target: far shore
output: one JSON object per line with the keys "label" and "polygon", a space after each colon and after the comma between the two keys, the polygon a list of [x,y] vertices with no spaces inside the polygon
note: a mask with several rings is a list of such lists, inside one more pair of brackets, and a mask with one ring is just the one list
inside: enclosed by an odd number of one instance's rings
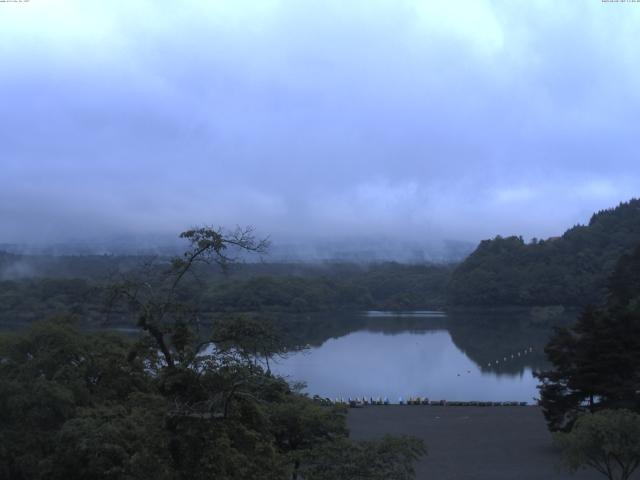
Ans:
{"label": "far shore", "polygon": [[[537,406],[515,407],[465,407],[406,405],[380,405],[348,410],[348,423],[352,438],[360,440],[378,438],[386,434],[398,435],[407,434],[422,438],[427,445],[428,455],[422,458],[416,466],[416,480],[596,480],[604,478],[595,471],[584,470],[572,475],[560,469],[560,456],[547,429],[541,410]],[[639,480],[640,475],[636,474],[632,479]]]}

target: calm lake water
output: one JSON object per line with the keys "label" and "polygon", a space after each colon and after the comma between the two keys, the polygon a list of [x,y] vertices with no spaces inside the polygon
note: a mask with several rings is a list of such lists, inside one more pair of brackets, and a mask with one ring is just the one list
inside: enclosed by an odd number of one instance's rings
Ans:
{"label": "calm lake water", "polygon": [[485,310],[450,313],[427,311],[398,313],[386,312],[367,312],[308,319],[292,328],[304,331],[304,324],[308,323],[311,344],[308,350],[281,359],[272,369],[292,381],[305,381],[308,393],[330,398],[365,397],[388,397],[392,403],[413,396],[427,397],[432,400],[487,401],[520,401],[533,403],[538,396],[537,385],[533,372],[547,367],[543,351],[551,330],[547,324],[541,325],[528,310],[499,312]]}
{"label": "calm lake water", "polygon": [[[470,401],[516,401],[533,403],[538,396],[537,385],[533,372],[549,368],[543,350],[548,340],[552,325],[564,325],[573,321],[577,312],[567,312],[554,316],[552,321],[542,319],[538,311],[526,309],[493,310],[483,309],[461,311],[361,312],[287,316],[278,320],[292,345],[309,347],[304,351],[290,354],[271,366],[273,371],[295,382],[306,382],[306,392],[330,398],[386,397],[393,403],[415,396],[427,397],[431,400]],[[26,324],[0,324],[0,331],[25,329]],[[139,330],[131,327],[116,329],[125,334],[135,336]]]}

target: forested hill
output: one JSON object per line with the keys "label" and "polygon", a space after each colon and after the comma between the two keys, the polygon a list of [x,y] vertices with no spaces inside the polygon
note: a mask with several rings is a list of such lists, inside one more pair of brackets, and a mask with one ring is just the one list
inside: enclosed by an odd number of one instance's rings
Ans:
{"label": "forested hill", "polygon": [[614,208],[600,211],[592,216],[588,225],[578,225],[568,230],[561,236],[527,243],[520,237],[503,237],[482,241],[474,252],[453,271],[449,284],[449,299],[451,303],[462,305],[542,305],[559,304],[579,306],[604,300],[608,277],[612,272],[619,258],[640,244],[640,199],[633,199]]}

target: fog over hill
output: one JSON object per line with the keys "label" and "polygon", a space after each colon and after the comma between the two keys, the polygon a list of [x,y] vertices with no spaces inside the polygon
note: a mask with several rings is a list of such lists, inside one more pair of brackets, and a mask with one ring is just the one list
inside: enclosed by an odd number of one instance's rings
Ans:
{"label": "fog over hill", "polygon": [[[289,240],[284,242],[273,240],[266,254],[244,254],[239,260],[248,262],[287,263],[313,263],[326,262],[371,263],[393,261],[404,263],[443,263],[458,262],[467,256],[475,247],[475,243],[451,240],[439,241],[404,241],[394,238],[363,237],[342,240],[326,239]],[[55,256],[78,255],[148,255],[171,256],[180,254],[185,244],[178,239],[169,235],[110,239],[43,244],[0,243],[0,251],[21,255],[51,255]]]}
{"label": "fog over hill", "polygon": [[[320,257],[343,255],[345,248],[324,248],[326,237],[341,244],[351,239],[383,238],[404,245],[400,258],[440,257],[445,238],[476,243],[497,234],[544,238],[560,234],[569,225],[587,222],[591,212],[638,195],[640,167],[636,157],[640,73],[636,45],[640,7],[605,2],[485,1],[455,2],[412,0],[392,1],[286,0],[197,2],[97,2],[58,0],[2,3],[0,15],[0,106],[0,242],[39,245],[96,243],[95,238],[170,236],[194,224],[253,225],[262,235],[271,235],[275,246],[298,243]],[[393,248],[364,240],[363,250],[385,258]]]}

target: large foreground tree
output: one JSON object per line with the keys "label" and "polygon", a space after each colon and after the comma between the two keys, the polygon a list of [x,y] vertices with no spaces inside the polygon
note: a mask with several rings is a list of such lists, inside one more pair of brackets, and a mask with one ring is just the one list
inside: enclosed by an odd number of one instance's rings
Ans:
{"label": "large foreground tree", "polygon": [[122,479],[195,480],[296,479],[412,479],[414,460],[425,452],[422,441],[406,437],[364,443],[352,442],[348,437],[344,408],[320,405],[268,371],[268,358],[284,353],[274,329],[259,319],[229,319],[205,329],[198,313],[187,301],[181,286],[200,262],[212,262],[225,266],[232,258],[232,248],[261,252],[266,246],[245,230],[227,234],[220,230],[207,228],[190,230],[181,235],[190,242],[188,252],[168,263],[150,266],[112,286],[109,304],[118,311],[131,314],[141,333],[134,341],[112,333],[82,333],[67,319],[41,324],[22,334],[0,334],[0,478],[20,479]]}
{"label": "large foreground tree", "polygon": [[610,480],[628,480],[640,465],[640,415],[623,409],[618,410],[603,410],[593,414],[587,413],[580,416],[577,420],[571,432],[567,433],[559,432],[555,434],[556,442],[562,450],[564,463],[570,472],[575,472],[582,468],[587,467],[594,469]]}

